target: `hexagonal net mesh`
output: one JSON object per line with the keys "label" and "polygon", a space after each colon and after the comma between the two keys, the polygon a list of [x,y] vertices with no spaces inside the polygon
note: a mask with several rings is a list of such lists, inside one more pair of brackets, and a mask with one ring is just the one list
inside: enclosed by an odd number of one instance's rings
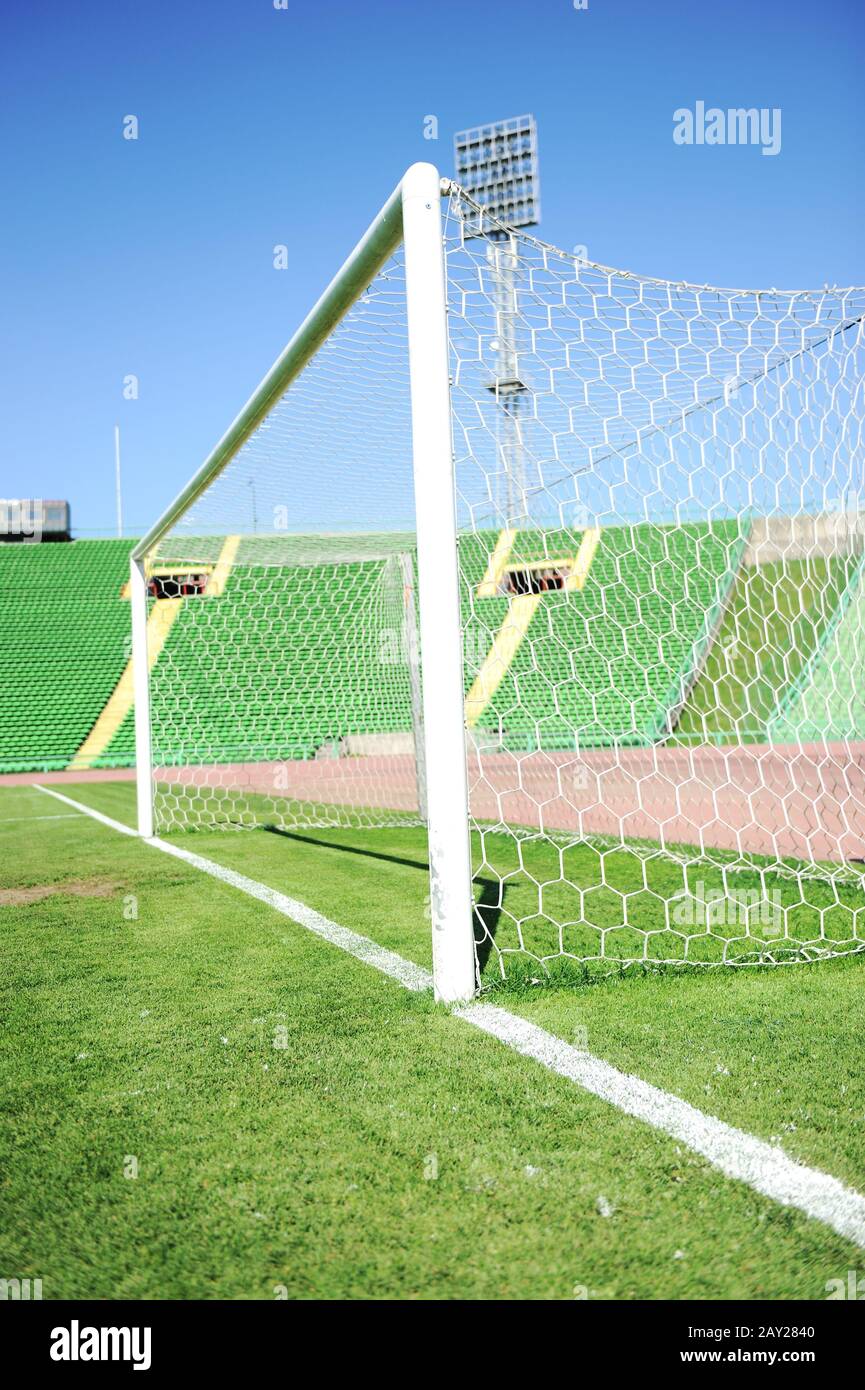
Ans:
{"label": "hexagonal net mesh", "polygon": [[[477,950],[481,970],[516,978],[645,964],[785,963],[850,952],[865,946],[865,453],[863,449],[863,290],[731,291],[666,282],[608,269],[494,224],[457,188],[446,215],[446,259]],[[157,817],[160,830],[269,826],[288,831],[335,827],[347,837],[382,831],[382,854],[422,833],[424,789],[415,606],[415,540],[403,259],[396,254],[240,451],[149,557],[152,708]]]}
{"label": "hexagonal net mesh", "polygon": [[595,265],[484,220],[495,238],[472,236],[480,209],[454,189],[449,216],[448,266],[456,476],[461,513],[469,775],[477,876],[478,952],[486,969],[534,974],[571,962],[610,964],[791,962],[860,949],[865,942],[865,561],[865,454],[863,450],[863,289],[794,293],[724,290],[663,282]]}

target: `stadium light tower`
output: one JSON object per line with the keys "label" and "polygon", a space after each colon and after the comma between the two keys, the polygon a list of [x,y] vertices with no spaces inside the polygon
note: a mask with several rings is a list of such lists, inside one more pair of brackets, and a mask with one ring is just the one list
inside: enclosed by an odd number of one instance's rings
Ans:
{"label": "stadium light tower", "polygon": [[527,514],[525,460],[520,424],[520,409],[528,389],[520,377],[517,339],[519,268],[519,251],[517,237],[494,223],[503,223],[512,228],[536,225],[540,222],[540,193],[536,121],[530,114],[458,132],[454,139],[456,180],[482,209],[480,214],[466,221],[466,235],[486,238],[496,317],[496,376],[489,388],[501,407],[503,427],[502,454],[507,496],[506,520],[512,526],[524,521]]}

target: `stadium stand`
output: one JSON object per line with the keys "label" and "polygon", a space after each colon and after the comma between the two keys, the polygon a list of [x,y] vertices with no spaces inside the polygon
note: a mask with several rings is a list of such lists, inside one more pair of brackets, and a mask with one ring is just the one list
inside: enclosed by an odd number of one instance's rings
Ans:
{"label": "stadium stand", "polygon": [[[503,549],[499,532],[477,533],[462,540],[467,697],[477,688],[478,674],[520,605],[533,640],[502,643],[501,669],[468,718],[477,742],[521,750],[649,744],[667,736],[681,709],[675,739],[764,737],[780,691],[798,690],[797,727],[845,729],[845,708],[861,736],[864,724],[852,635],[862,630],[865,579],[852,584],[853,559],[836,557],[743,566],[746,531],[734,520],[708,524],[614,526],[596,533],[518,531]],[[412,538],[382,536],[376,559],[349,558],[352,538],[329,538],[317,565],[314,541],[292,566],[262,566],[248,541],[217,592],[182,599],[158,661],[170,665],[170,678],[155,683],[154,744],[158,763],[309,758],[346,735],[397,734],[410,728],[409,671],[403,658],[382,646],[382,631],[398,622],[401,582],[394,558]],[[0,772],[82,767],[80,752],[128,667],[129,606],[123,595],[131,540],[0,547]],[[133,719],[129,710],[89,767],[131,766],[134,760]],[[848,671],[829,705],[819,691],[822,671]],[[498,548],[507,557],[508,583],[483,584]],[[739,667],[729,669],[731,639],[736,638]],[[808,665],[816,647],[823,663]],[[771,733],[780,738],[780,712]]]}
{"label": "stadium stand", "polygon": [[[704,656],[718,616],[739,565],[746,539],[737,522],[605,527],[583,586],[579,591],[546,593],[532,620],[532,642],[521,645],[477,726],[513,748],[568,748],[651,743],[666,733],[671,714],[682,702]],[[475,652],[483,651],[507,615],[507,597],[480,598],[474,595],[466,633],[467,665]],[[574,533],[520,532],[510,558],[512,563],[536,561],[541,544],[551,559],[574,550]],[[475,570],[480,581],[488,548],[475,536]],[[464,572],[471,574],[471,563],[463,560]]]}
{"label": "stadium stand", "polygon": [[129,605],[119,597],[128,573],[129,540],[84,540],[66,544],[21,544],[0,546],[0,772],[59,770],[67,766],[92,727],[127,663],[129,646]]}
{"label": "stadium stand", "polygon": [[[219,762],[306,759],[344,734],[384,733],[411,728],[408,667],[381,650],[381,623],[363,620],[368,607],[399,598],[399,579],[387,574],[387,560],[328,565],[275,568],[236,565],[221,597],[185,600],[160,660],[171,665],[171,681],[162,680],[155,689],[152,709],[154,761],[161,765],[197,760]],[[113,765],[134,759],[133,715],[129,713],[98,765]]]}
{"label": "stadium stand", "polygon": [[[157,763],[204,760],[227,762],[310,757],[343,734],[386,734],[411,728],[407,665],[380,659],[380,624],[362,619],[369,605],[389,603],[384,561],[271,569],[238,564],[232,572],[222,598],[186,600],[159,661],[172,663],[172,680],[159,682],[161,691],[170,690],[171,708],[154,699],[154,753]],[[713,617],[737,568],[744,540],[736,522],[712,525],[615,527],[604,531],[588,575],[580,592],[547,592],[533,614],[532,642],[519,649],[477,722],[478,734],[517,748],[569,748],[621,742],[646,743],[660,736],[670,711],[681,699],[710,633]],[[467,689],[508,614],[508,595],[476,596],[497,539],[492,533],[463,540],[462,570],[471,583],[464,597]],[[546,550],[539,550],[541,533],[519,532],[510,555],[511,567],[574,555],[580,533],[546,533]],[[98,765],[115,765],[133,760],[133,723],[129,714]],[[255,662],[249,662],[249,640],[256,643]],[[284,634],[274,641],[274,615]],[[286,616],[297,624],[284,635]],[[289,679],[289,653],[295,654]]]}

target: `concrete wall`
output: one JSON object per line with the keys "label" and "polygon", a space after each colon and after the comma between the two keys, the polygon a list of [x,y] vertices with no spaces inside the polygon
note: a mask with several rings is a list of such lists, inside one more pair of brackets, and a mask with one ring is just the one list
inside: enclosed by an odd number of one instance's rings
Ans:
{"label": "concrete wall", "polygon": [[865,512],[850,511],[812,515],[776,516],[755,519],[743,561],[744,565],[753,566],[785,559],[799,559],[815,556],[840,555],[865,552]]}

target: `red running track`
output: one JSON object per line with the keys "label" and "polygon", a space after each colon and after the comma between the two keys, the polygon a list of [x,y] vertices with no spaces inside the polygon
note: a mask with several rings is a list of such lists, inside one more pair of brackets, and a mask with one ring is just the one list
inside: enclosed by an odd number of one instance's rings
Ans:
{"label": "red running track", "polygon": [[[657,841],[663,847],[682,844],[814,861],[865,859],[865,741],[782,746],[756,745],[634,748],[522,754],[469,751],[468,762],[471,811],[478,820],[538,827],[547,830]],[[277,763],[255,763],[165,769],[157,776],[175,786],[240,789],[282,803],[292,801],[410,812],[417,809],[413,761],[408,754]],[[0,777],[4,784],[126,779],[134,775],[129,769],[16,775]]]}

